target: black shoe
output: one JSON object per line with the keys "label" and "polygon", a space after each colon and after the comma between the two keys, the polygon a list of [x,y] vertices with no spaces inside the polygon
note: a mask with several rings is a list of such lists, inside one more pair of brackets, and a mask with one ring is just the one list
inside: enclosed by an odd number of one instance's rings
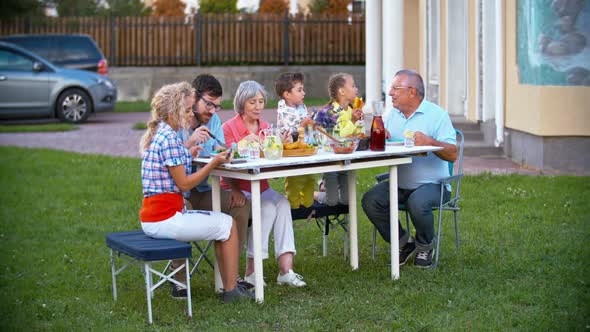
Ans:
{"label": "black shoe", "polygon": [[422,268],[432,267],[432,261],[433,251],[432,249],[428,251],[419,251],[416,256],[415,261],[415,266]]}
{"label": "black shoe", "polygon": [[247,291],[251,291],[256,286],[244,280],[240,277],[238,277],[237,282],[237,286],[241,289]]}
{"label": "black shoe", "polygon": [[404,265],[415,252],[416,250],[416,246],[414,242],[408,242],[406,245],[399,250],[399,265],[402,266]]}
{"label": "black shoe", "polygon": [[236,301],[240,301],[246,299],[246,300],[250,299],[254,299],[254,294],[248,291],[244,290],[243,290],[239,287],[235,287],[233,290],[229,291],[224,291],[221,296],[223,304],[224,303],[230,303]]}
{"label": "black shoe", "polygon": [[187,288],[185,287],[183,287],[173,283],[171,283],[171,297],[175,299],[186,299],[187,297]]}

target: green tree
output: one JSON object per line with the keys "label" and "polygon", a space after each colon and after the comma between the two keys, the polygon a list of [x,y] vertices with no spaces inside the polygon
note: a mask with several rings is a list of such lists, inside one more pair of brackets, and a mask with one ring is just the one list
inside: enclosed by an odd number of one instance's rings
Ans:
{"label": "green tree", "polygon": [[205,13],[238,13],[237,4],[237,0],[200,0],[200,12]]}
{"label": "green tree", "polygon": [[71,16],[95,16],[99,14],[99,0],[57,0],[53,1],[56,5],[58,16],[62,17]]}
{"label": "green tree", "polygon": [[185,3],[180,0],[156,0],[153,6],[153,10],[152,15],[157,16],[184,16],[184,11],[186,6]]}
{"label": "green tree", "polygon": [[151,8],[145,6],[141,0],[107,0],[106,2],[109,8],[104,8],[100,10],[101,14],[104,15],[127,16],[147,16],[151,15]]}
{"label": "green tree", "polygon": [[0,19],[6,19],[11,18],[17,16],[40,16],[44,14],[44,5],[41,1],[37,0],[2,0],[0,3]]}

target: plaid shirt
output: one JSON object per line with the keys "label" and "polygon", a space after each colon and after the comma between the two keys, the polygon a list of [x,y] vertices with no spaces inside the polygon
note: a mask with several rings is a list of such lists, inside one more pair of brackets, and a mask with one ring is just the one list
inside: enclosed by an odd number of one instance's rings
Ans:
{"label": "plaid shirt", "polygon": [[189,151],[184,146],[177,134],[170,125],[164,122],[160,122],[156,132],[148,148],[143,152],[142,167],[141,171],[143,192],[144,197],[152,196],[156,194],[167,193],[182,193],[176,185],[167,167],[185,165],[186,176],[190,175],[192,158]]}

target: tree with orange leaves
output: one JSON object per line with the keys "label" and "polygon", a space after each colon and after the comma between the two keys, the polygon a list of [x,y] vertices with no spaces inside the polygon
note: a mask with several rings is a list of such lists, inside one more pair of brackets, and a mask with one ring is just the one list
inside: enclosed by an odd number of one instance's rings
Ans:
{"label": "tree with orange leaves", "polygon": [[156,0],[153,6],[153,16],[183,16],[185,15],[184,11],[186,6],[185,3],[180,0]]}
{"label": "tree with orange leaves", "polygon": [[288,8],[288,0],[263,0],[260,2],[259,11],[261,13],[272,13],[281,14],[285,13]]}
{"label": "tree with orange leaves", "polygon": [[315,13],[328,14],[345,14],[349,13],[347,6],[352,3],[352,0],[315,0],[311,2],[310,7],[311,12]]}

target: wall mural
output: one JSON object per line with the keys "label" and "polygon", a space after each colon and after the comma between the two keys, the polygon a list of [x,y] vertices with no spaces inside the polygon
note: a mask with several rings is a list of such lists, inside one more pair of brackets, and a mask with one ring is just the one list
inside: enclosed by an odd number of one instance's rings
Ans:
{"label": "wall mural", "polygon": [[536,85],[590,86],[590,0],[519,0],[517,17],[518,43],[518,62],[521,83]]}

